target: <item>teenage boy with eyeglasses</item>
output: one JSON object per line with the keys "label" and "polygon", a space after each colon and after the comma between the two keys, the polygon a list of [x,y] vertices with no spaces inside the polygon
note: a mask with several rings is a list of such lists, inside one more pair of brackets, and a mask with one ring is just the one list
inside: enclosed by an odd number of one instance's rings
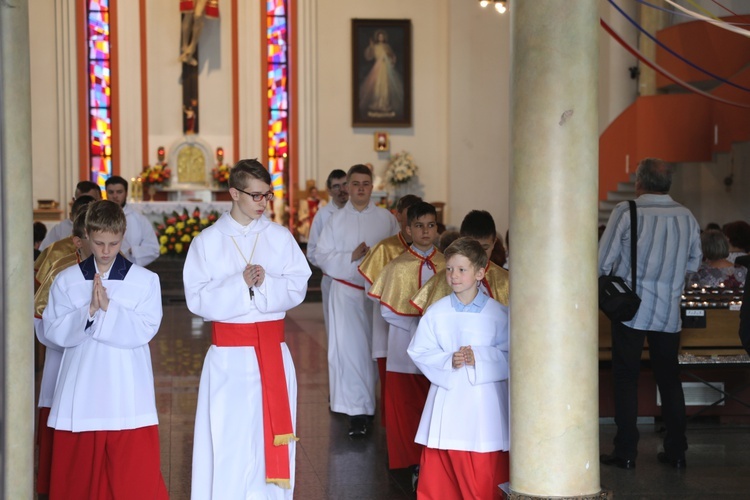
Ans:
{"label": "teenage boy with eyeglasses", "polygon": [[266,205],[272,197],[270,173],[256,160],[241,160],[231,170],[229,180],[232,208],[192,241],[187,255],[183,275],[187,305],[190,311],[213,323],[212,343],[205,360],[199,388],[193,454],[192,499],[256,498],[292,498],[294,483],[296,408],[297,386],[293,361],[284,339],[284,318],[287,311],[303,301],[311,272],[305,257],[288,229],[270,221],[265,214]]}

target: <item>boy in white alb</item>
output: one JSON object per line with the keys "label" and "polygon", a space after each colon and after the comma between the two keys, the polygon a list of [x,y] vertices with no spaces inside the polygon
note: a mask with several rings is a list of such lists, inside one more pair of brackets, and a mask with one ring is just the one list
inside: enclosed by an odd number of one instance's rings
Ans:
{"label": "boy in white alb", "polygon": [[55,429],[51,472],[50,499],[168,498],[160,467],[158,425],[149,342],[157,332],[162,318],[161,291],[157,275],[128,261],[119,253],[126,227],[126,219],[120,207],[111,201],[104,200],[90,204],[86,217],[86,232],[93,255],[78,265],[62,270],[54,281],[43,317],[44,335],[48,341],[64,350],[48,424]]}
{"label": "boy in white alb", "polygon": [[[340,169],[336,169],[330,172],[326,182],[329,195],[330,203],[320,208],[311,225],[310,232],[307,245],[306,254],[308,261],[315,266],[317,266],[315,259],[317,244],[321,233],[331,215],[343,208],[349,198],[346,181],[346,172]],[[332,278],[324,273],[321,280],[321,291],[325,330],[327,336],[329,328],[328,307]]]}
{"label": "boy in white alb", "polygon": [[432,382],[415,441],[424,445],[417,496],[430,499],[498,499],[498,486],[509,479],[509,427],[508,354],[509,344],[507,307],[478,291],[478,284],[483,279],[487,258],[486,252],[476,240],[460,237],[446,249],[446,279],[454,292],[431,306],[422,318],[408,350],[409,355],[421,371]]}
{"label": "boy in white alb", "polygon": [[242,498],[292,499],[294,480],[297,385],[294,364],[284,338],[284,319],[286,312],[303,301],[311,272],[304,255],[288,229],[270,221],[264,214],[268,202],[273,197],[270,174],[257,160],[241,160],[231,170],[229,180],[232,209],[193,240],[187,254],[183,275],[187,305],[191,312],[212,322],[212,344],[205,358],[199,389],[194,436],[192,476],[192,499],[197,500],[218,500]]}
{"label": "boy in white alb", "polygon": [[315,255],[315,260],[322,271],[332,277],[329,311],[329,331],[328,354],[330,397],[330,407],[332,411],[347,414],[350,418],[349,436],[365,436],[368,424],[375,411],[375,388],[377,381],[377,374],[371,351],[373,303],[365,296],[363,276],[358,272],[358,266],[370,247],[399,231],[398,224],[394,216],[386,210],[378,207],[370,200],[373,187],[371,170],[365,165],[352,166],[347,175],[350,200],[342,209],[332,215],[322,232]]}
{"label": "boy in white alb", "polygon": [[408,355],[407,349],[418,325],[420,313],[408,300],[433,276],[444,274],[445,262],[443,256],[433,245],[437,233],[436,210],[433,205],[420,201],[407,209],[406,230],[412,243],[408,250],[390,262],[375,280],[368,293],[373,298],[379,301],[379,309],[384,319],[389,323],[386,380],[387,388],[383,404],[386,408],[388,461],[389,468],[394,469],[411,467],[414,481],[418,478],[418,468],[422,452],[422,446],[413,442],[430,385],[429,380],[424,377]]}

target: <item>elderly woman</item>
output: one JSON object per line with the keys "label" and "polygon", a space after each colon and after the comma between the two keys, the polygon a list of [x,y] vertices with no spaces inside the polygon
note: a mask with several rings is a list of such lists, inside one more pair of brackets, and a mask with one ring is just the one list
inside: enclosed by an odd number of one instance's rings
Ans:
{"label": "elderly woman", "polygon": [[736,266],[727,259],[729,252],[729,242],[726,236],[719,230],[707,230],[701,234],[701,243],[704,260],[698,271],[688,276],[687,281],[688,286],[692,285],[717,287],[722,286],[728,288],[740,288],[744,287],[748,269],[742,266]]}

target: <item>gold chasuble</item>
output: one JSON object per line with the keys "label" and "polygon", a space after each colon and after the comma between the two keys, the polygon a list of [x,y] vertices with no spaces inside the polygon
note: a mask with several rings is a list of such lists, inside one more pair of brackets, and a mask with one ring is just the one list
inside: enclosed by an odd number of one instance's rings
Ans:
{"label": "gold chasuble", "polygon": [[37,258],[34,264],[35,276],[35,290],[42,284],[53,266],[58,260],[71,254],[76,254],[77,249],[73,241],[73,237],[69,236],[53,243],[44,250]]}
{"label": "gold chasuble", "polygon": [[420,312],[410,301],[413,295],[417,293],[422,282],[422,274],[425,264],[431,267],[436,277],[445,281],[445,260],[443,255],[434,248],[430,256],[426,259],[409,248],[385,267],[370,288],[369,295],[380,300],[381,304],[387,307],[397,314],[405,316],[420,316]]}
{"label": "gold chasuble", "polygon": [[408,249],[410,245],[405,240],[400,232],[381,241],[376,245],[370,249],[358,267],[360,273],[371,285],[388,263]]}
{"label": "gold chasuble", "polygon": [[[435,275],[411,298],[412,305],[418,309],[423,316],[428,307],[442,298],[453,292],[448,284],[445,275]],[[486,272],[485,277],[482,281],[484,285],[490,293],[492,298],[504,305],[508,306],[509,292],[509,275],[508,271],[490,261],[485,269]]]}
{"label": "gold chasuble", "polygon": [[34,299],[34,313],[36,318],[41,318],[44,311],[48,303],[50,289],[53,282],[58,273],[71,266],[79,263],[78,253],[75,252],[62,257],[53,263],[48,270],[46,276],[37,275],[38,278],[43,278],[40,285],[35,294]]}

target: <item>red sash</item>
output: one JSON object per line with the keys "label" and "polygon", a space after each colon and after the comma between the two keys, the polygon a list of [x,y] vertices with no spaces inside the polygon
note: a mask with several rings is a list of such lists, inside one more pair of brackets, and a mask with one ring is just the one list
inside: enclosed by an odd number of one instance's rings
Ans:
{"label": "red sash", "polygon": [[212,344],[221,347],[253,346],[255,350],[261,376],[266,482],[273,483],[287,489],[291,488],[288,444],[292,440],[299,440],[294,435],[281,347],[284,337],[284,320],[243,324],[236,324],[213,322]]}
{"label": "red sash", "polygon": [[333,280],[341,283],[356,289],[362,290],[366,289],[363,286],[357,285],[347,281],[335,278],[333,278]]}

